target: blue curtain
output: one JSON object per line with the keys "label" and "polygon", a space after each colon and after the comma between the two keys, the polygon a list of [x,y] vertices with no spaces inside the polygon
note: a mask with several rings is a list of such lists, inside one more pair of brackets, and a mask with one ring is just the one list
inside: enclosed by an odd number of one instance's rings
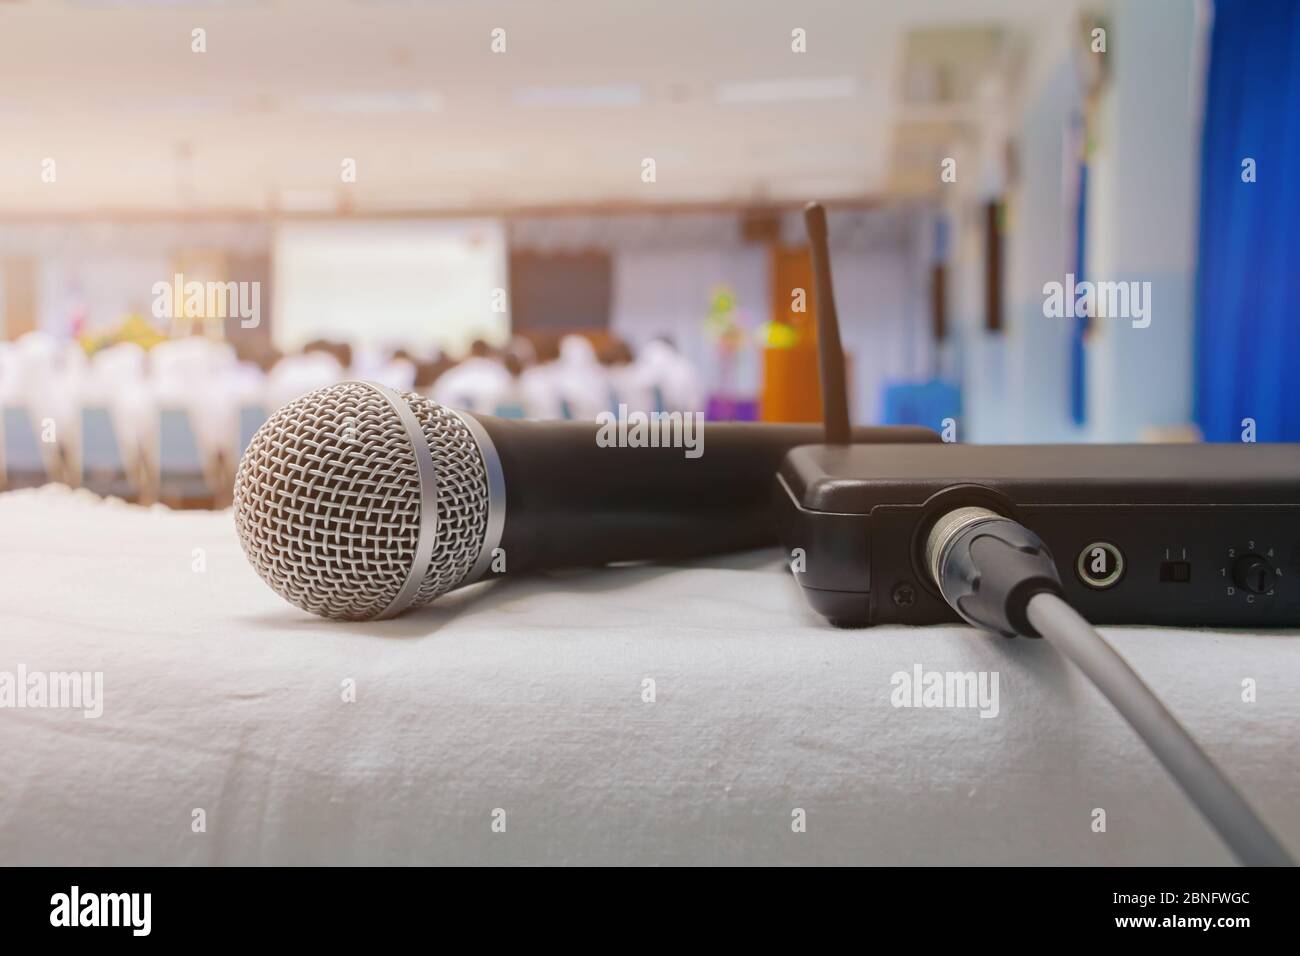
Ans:
{"label": "blue curtain", "polygon": [[[1244,419],[1254,419],[1258,441],[1300,441],[1300,135],[1300,5],[1293,0],[1218,0],[1215,5],[1203,135],[1197,287],[1196,371],[1196,417],[1208,441],[1241,441]],[[1243,182],[1243,160],[1254,159],[1256,182]]]}
{"label": "blue curtain", "polygon": [[[1086,315],[1079,315],[1073,321],[1070,361],[1071,387],[1070,393],[1071,417],[1076,426],[1086,424],[1087,390],[1086,340],[1090,322]],[[1079,159],[1077,172],[1078,180],[1074,207],[1075,251],[1073,267],[1076,283],[1088,280],[1086,265],[1088,178],[1088,166],[1086,156]]]}

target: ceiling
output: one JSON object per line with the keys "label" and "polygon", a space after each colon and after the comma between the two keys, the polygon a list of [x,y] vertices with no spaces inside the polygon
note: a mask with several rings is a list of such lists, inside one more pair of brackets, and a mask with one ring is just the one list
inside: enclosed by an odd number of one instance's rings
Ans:
{"label": "ceiling", "polygon": [[[470,3],[465,0],[208,0],[0,0],[0,214],[24,216],[182,211],[384,212],[609,205],[778,202],[816,195],[830,199],[877,199],[900,187],[900,156],[915,164],[917,138],[938,143],[976,116],[972,92],[984,73],[1007,70],[1017,48],[1062,12],[1040,0],[545,0]],[[206,53],[191,52],[192,30],[206,30]],[[806,53],[791,51],[794,29],[806,30]],[[490,49],[495,28],[505,29],[505,53]],[[356,182],[341,182],[344,160],[356,162]],[[642,181],[645,159],[655,160],[655,182]],[[41,181],[46,159],[54,159],[54,182]]]}

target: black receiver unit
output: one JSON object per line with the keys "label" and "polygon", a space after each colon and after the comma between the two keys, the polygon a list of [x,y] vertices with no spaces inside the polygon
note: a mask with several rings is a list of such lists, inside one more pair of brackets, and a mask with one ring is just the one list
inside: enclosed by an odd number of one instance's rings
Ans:
{"label": "black receiver unit", "polygon": [[938,591],[926,559],[926,540],[935,521],[963,506],[980,506],[1019,522],[1039,536],[1054,558],[1067,601],[1093,623],[1263,627],[1300,626],[1300,445],[869,445],[850,444],[841,350],[832,294],[823,210],[812,205],[807,217],[814,260],[826,444],[791,449],[778,471],[776,495],[785,544],[795,556],[796,575],[812,608],[837,625],[858,626],[880,623],[930,624],[960,620]]}
{"label": "black receiver unit", "polygon": [[1017,521],[1037,534],[1054,557],[1067,601],[1093,623],[1268,627],[1300,625],[1300,445],[1146,445],[992,446],[933,445],[807,446],[791,450],[778,473],[778,497],[784,517],[783,541],[805,551],[796,576],[813,608],[836,624],[852,626],[880,623],[929,624],[959,620],[936,588],[925,562],[925,543],[933,522],[958,507],[976,504]]}

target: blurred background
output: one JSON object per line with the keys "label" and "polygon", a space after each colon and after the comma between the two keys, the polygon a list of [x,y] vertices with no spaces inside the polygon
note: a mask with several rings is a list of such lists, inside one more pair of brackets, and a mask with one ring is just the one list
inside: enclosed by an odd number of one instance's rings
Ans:
{"label": "blurred background", "polygon": [[[923,423],[963,442],[1300,440],[1295,280],[1300,272],[1300,13],[1295,2],[1227,0],[854,0],[624,0],[228,0],[4,0],[0,9],[0,480],[8,488],[59,480],[132,500],[222,506],[242,447],[270,411],[304,391],[345,378],[369,378],[476,411],[514,417],[590,419],[603,410],[699,410],[714,418],[805,422],[819,418],[811,268],[799,208],[814,198],[829,206],[834,276],[857,423]],[[1107,308],[1074,296],[1085,282],[1124,284]]]}

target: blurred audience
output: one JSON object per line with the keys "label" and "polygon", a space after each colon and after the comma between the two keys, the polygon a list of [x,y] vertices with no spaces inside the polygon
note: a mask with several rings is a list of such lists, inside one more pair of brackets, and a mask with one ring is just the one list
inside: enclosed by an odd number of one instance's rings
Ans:
{"label": "blurred audience", "polygon": [[595,347],[587,337],[571,333],[560,340],[558,365],[554,379],[564,410],[563,417],[581,420],[592,420],[603,411],[610,410],[617,404],[611,392],[607,376],[597,359]]}
{"label": "blurred audience", "polygon": [[705,390],[699,374],[695,367],[676,347],[670,339],[662,337],[648,342],[635,362],[642,380],[658,390],[660,407],[672,410],[704,411],[706,402]]}
{"label": "blurred audience", "polygon": [[518,334],[501,350],[477,339],[459,362],[440,352],[425,358],[400,347],[378,353],[323,339],[309,342],[298,352],[283,354],[264,343],[236,351],[231,345],[198,335],[161,340],[149,347],[118,337],[84,345],[35,330],[0,346],[0,409],[22,411],[50,449],[52,476],[75,481],[83,422],[104,421],[85,414],[92,408],[107,412],[125,470],[136,471],[159,461],[159,421],[163,410],[184,411],[199,452],[216,473],[232,468],[255,426],[275,409],[312,390],[349,379],[374,380],[399,391],[416,390],[447,406],[510,418],[591,420],[624,404],[632,411],[699,411],[704,407],[700,377],[668,340],[649,341],[637,356],[624,341],[598,334],[599,349],[587,335]]}
{"label": "blurred audience", "polygon": [[529,340],[534,352],[533,361],[519,374],[519,390],[526,417],[542,419],[557,419],[566,417],[558,381],[559,340],[554,335],[542,334]]}
{"label": "blurred audience", "polygon": [[441,404],[474,412],[492,414],[497,406],[505,400],[511,387],[511,376],[501,361],[493,356],[491,347],[481,339],[471,344],[469,356],[457,365],[442,374],[431,386],[430,396]]}

